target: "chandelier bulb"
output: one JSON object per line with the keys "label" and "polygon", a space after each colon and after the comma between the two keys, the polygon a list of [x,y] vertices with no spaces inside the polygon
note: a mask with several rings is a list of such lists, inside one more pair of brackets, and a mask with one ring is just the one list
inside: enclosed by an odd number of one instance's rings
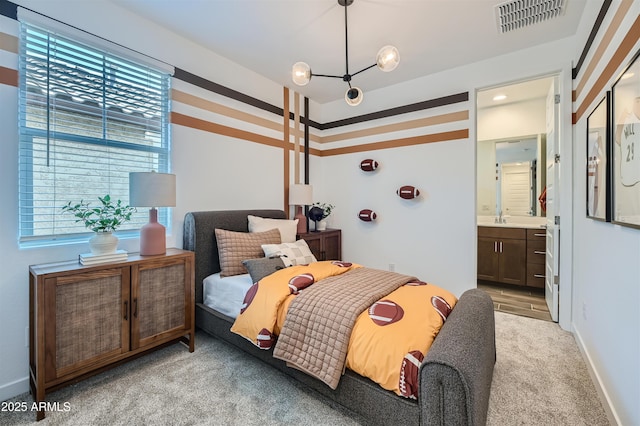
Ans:
{"label": "chandelier bulb", "polygon": [[312,75],[310,66],[304,62],[298,62],[293,65],[292,70],[292,80],[296,85],[303,86],[309,83]]}
{"label": "chandelier bulb", "polygon": [[400,59],[399,51],[395,46],[388,45],[381,48],[378,52],[376,59],[377,64],[378,68],[384,72],[389,72],[394,70],[398,66]]}
{"label": "chandelier bulb", "polygon": [[361,89],[357,87],[351,87],[346,91],[345,96],[345,100],[349,106],[356,106],[360,104],[362,102],[363,98],[363,93]]}

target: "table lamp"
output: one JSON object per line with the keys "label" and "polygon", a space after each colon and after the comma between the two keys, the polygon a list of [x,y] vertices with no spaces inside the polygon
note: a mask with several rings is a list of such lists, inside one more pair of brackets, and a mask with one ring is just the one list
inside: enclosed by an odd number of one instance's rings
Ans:
{"label": "table lamp", "polygon": [[289,193],[289,204],[297,206],[294,219],[298,219],[297,230],[297,234],[307,233],[307,221],[305,216],[302,212],[302,206],[305,206],[313,204],[313,193],[311,185],[303,184],[295,184],[290,186]]}
{"label": "table lamp", "polygon": [[157,207],[174,207],[176,204],[176,177],[172,174],[160,173],[154,172],[131,172],[129,175],[129,205],[136,207],[150,207],[149,214],[149,222],[141,228],[140,235],[140,255],[157,255],[166,253],[166,230],[164,226],[157,221]]}

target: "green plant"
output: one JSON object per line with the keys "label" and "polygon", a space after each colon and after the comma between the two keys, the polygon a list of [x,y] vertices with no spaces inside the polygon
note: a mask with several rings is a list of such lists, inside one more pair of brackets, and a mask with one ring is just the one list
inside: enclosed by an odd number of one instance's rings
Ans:
{"label": "green plant", "polygon": [[323,219],[326,219],[331,213],[335,206],[329,203],[324,203],[316,202],[312,205],[322,209],[324,213],[323,215]]}
{"label": "green plant", "polygon": [[108,194],[103,197],[97,197],[100,201],[101,205],[95,207],[91,207],[89,202],[82,200],[78,204],[72,205],[71,201],[62,207],[63,212],[70,213],[76,217],[76,222],[83,222],[86,228],[96,232],[110,232],[114,231],[121,225],[131,219],[131,215],[137,210],[127,205],[123,205],[122,201],[113,202]]}

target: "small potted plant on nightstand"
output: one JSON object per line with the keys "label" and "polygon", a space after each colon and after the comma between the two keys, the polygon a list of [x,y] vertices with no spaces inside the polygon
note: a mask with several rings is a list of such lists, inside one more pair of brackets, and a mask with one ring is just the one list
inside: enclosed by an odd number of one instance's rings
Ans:
{"label": "small potted plant on nightstand", "polygon": [[98,197],[100,205],[96,207],[90,206],[90,203],[83,200],[76,204],[69,202],[62,208],[63,212],[74,214],[77,222],[83,222],[86,228],[94,232],[94,236],[89,240],[90,248],[93,255],[101,255],[115,253],[118,242],[118,238],[112,234],[118,227],[131,219],[131,215],[136,212],[135,208],[123,204],[121,200],[113,201],[108,194],[103,197]]}
{"label": "small potted plant on nightstand", "polygon": [[326,230],[327,224],[326,220],[330,215],[335,206],[329,203],[323,203],[317,202],[313,204],[313,207],[317,207],[323,210],[322,219],[316,222],[316,231],[322,231]]}

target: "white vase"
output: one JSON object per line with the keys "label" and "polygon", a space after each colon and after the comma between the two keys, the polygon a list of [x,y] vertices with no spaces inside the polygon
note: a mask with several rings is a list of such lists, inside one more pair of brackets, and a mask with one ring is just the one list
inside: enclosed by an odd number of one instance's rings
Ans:
{"label": "white vase", "polygon": [[323,219],[319,221],[318,220],[316,230],[318,231],[322,231],[326,230],[327,226],[327,221],[324,219]]}
{"label": "white vase", "polygon": [[113,232],[96,232],[89,240],[90,249],[92,254],[97,255],[111,254],[116,252],[118,242],[118,238],[111,233]]}

